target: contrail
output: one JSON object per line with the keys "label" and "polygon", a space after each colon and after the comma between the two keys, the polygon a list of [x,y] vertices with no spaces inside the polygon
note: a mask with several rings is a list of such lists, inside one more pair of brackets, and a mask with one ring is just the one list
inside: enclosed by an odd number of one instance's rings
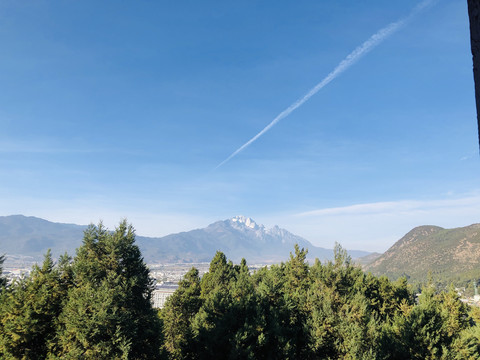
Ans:
{"label": "contrail", "polygon": [[355,49],[344,59],[319,83],[314,87],[305,95],[292,104],[278,115],[262,130],[239,148],[223,161],[216,166],[215,170],[219,168],[241,152],[269,130],[281,120],[289,115],[295,110],[307,101],[320,90],[342,73],[350,67],[358,60],[386,39],[405,25],[412,19],[422,10],[436,1],[434,0],[424,0],[413,9],[409,15],[397,21],[392,23],[378,31],[362,44]]}

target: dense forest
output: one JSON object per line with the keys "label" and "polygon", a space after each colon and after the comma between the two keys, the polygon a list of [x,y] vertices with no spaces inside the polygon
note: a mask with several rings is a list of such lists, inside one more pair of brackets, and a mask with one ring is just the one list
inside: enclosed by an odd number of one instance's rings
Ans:
{"label": "dense forest", "polygon": [[42,265],[35,266],[29,276],[9,284],[0,276],[0,358],[5,359],[480,359],[480,309],[463,304],[452,287],[447,291],[438,291],[430,284],[425,285],[417,298],[404,278],[395,281],[365,273],[352,263],[345,250],[336,245],[334,260],[324,263],[317,261],[310,266],[306,261],[307,251],[296,246],[288,261],[251,273],[245,260],[236,266],[219,251],[212,259],[209,270],[202,278],[194,267],[186,275],[160,312],[152,308],[151,297],[154,285],[137,245],[133,228],[124,221],[112,233],[101,225],[88,227],[74,258],[64,255],[55,264],[48,252]]}

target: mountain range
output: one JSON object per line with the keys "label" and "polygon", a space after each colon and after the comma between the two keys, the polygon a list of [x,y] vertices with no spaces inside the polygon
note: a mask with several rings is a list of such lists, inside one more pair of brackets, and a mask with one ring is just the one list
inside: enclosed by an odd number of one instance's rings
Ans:
{"label": "mountain range", "polygon": [[[277,226],[267,229],[250,218],[242,216],[237,216],[230,219],[218,221],[204,228],[169,235],[157,238],[151,237],[137,236],[136,239],[146,262],[158,262],[168,263],[181,262],[209,262],[217,250],[224,252],[228,258],[235,262],[239,262],[243,257],[250,263],[274,263],[287,260],[295,245],[308,249],[308,259],[314,259],[327,260],[333,257],[333,250],[314,246],[307,240]],[[73,256],[76,248],[80,246],[86,226],[71,224],[54,223],[40,218],[17,215],[0,217],[0,254],[31,256],[38,260],[50,248],[54,257],[67,252]],[[357,258],[368,255],[368,251],[349,251],[351,258]]]}
{"label": "mountain range", "polygon": [[[245,258],[249,264],[260,263],[265,264],[286,261],[296,245],[308,249],[308,260],[319,259],[323,261],[333,258],[333,250],[314,246],[307,240],[277,226],[268,229],[248,217],[238,216],[229,219],[215,222],[204,228],[178,233],[156,238],[152,237],[136,236],[137,242],[147,263],[182,263],[209,262],[217,250],[224,252],[228,258],[235,262]],[[421,283],[426,281],[430,272],[434,281],[446,284],[451,283],[465,286],[474,279],[480,279],[480,224],[474,224],[469,226],[450,229],[427,225],[414,228],[399,240],[383,254],[371,253],[364,251],[349,251],[349,255],[367,271],[377,275],[386,275],[393,279],[405,276],[413,283]],[[14,215],[0,217],[0,254],[8,254],[7,262],[14,259],[19,264],[27,258],[34,262],[40,260],[50,247],[54,258],[67,251],[70,255],[75,255],[75,249],[81,245],[84,231],[87,227],[82,225],[55,223],[40,218]]]}

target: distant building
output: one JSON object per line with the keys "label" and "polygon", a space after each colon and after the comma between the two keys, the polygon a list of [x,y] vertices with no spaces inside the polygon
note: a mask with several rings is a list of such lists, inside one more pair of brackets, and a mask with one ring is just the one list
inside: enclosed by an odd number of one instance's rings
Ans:
{"label": "distant building", "polygon": [[162,309],[164,306],[167,299],[175,292],[178,287],[178,284],[172,283],[164,283],[156,286],[156,288],[152,293],[152,307]]}

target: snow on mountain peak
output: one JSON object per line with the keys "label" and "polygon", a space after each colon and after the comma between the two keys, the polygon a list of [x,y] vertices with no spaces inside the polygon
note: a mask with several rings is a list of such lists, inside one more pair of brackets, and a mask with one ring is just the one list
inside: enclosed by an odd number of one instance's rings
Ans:
{"label": "snow on mountain peak", "polygon": [[239,224],[242,224],[247,227],[252,229],[256,229],[259,228],[259,227],[254,220],[249,217],[244,217],[246,216],[238,215],[240,216],[236,216],[231,219],[231,222]]}
{"label": "snow on mountain peak", "polygon": [[280,228],[279,226],[275,225],[275,226],[267,231],[269,233],[273,235],[282,236],[283,236],[287,233],[289,233],[284,229]]}
{"label": "snow on mountain peak", "polygon": [[295,235],[275,224],[271,229],[266,229],[264,225],[258,224],[251,218],[240,215],[223,221],[229,226],[237,231],[243,233],[243,236],[252,237],[256,238],[260,243],[267,244],[293,244],[297,243],[301,246],[310,246],[310,244],[304,239],[299,236]]}

